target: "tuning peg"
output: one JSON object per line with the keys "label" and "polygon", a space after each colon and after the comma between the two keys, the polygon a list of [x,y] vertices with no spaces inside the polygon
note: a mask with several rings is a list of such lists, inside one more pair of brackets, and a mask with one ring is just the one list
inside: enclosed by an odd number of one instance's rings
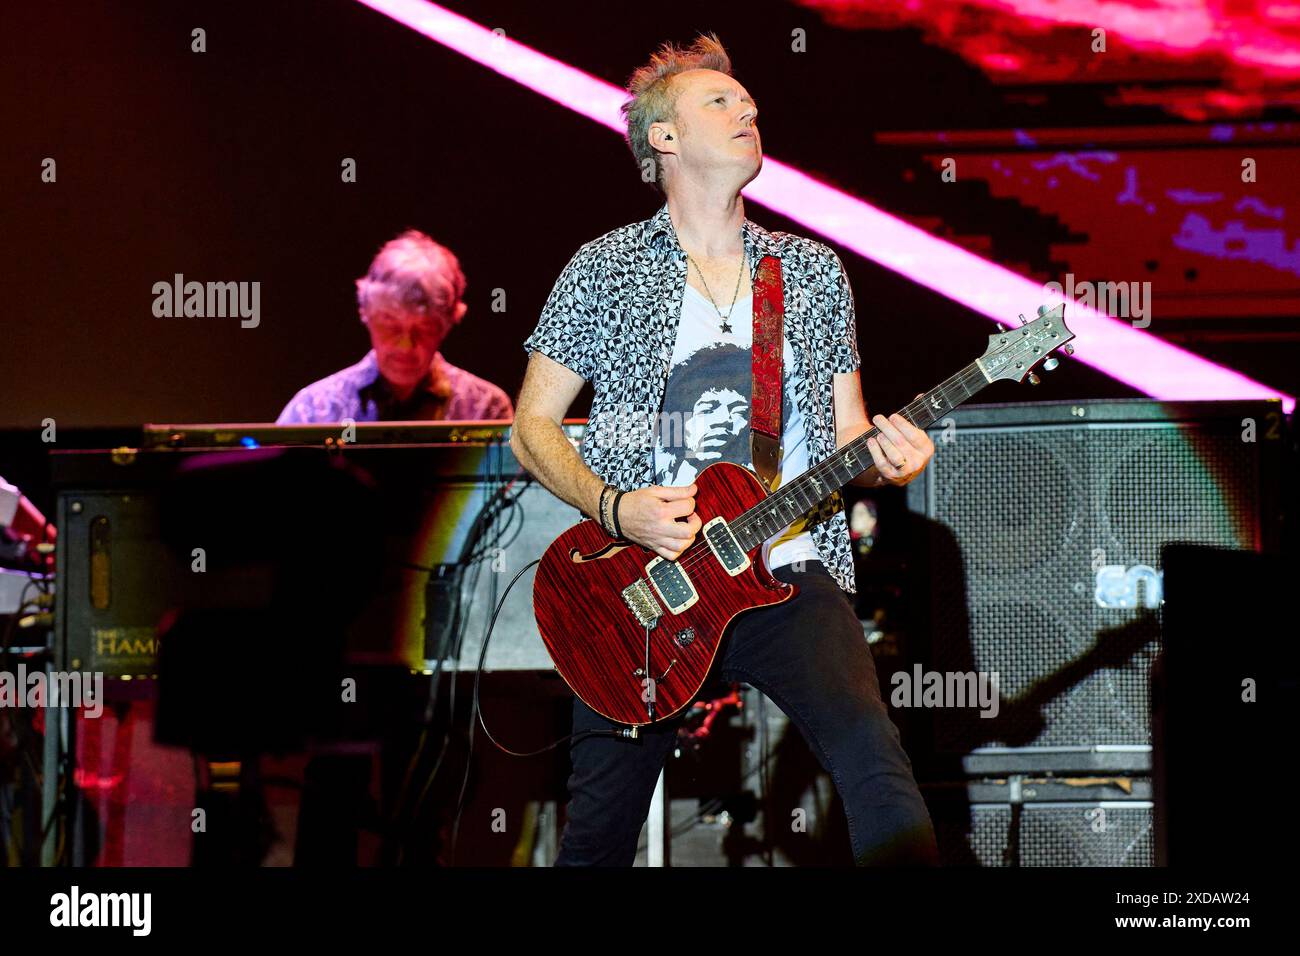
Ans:
{"label": "tuning peg", "polygon": [[1021,325],[1027,324],[1027,320],[1022,312],[1019,316],[1019,320]]}
{"label": "tuning peg", "polygon": [[1030,373],[1028,377],[1028,381],[1033,385],[1038,385],[1041,381],[1038,376],[1034,373]]}
{"label": "tuning peg", "polygon": [[1059,365],[1059,361],[1053,356],[1046,359],[1043,365],[1044,370],[1049,372],[1055,369]]}
{"label": "tuning peg", "polygon": [[999,333],[1004,333],[1007,331],[1005,327],[999,323],[997,326]]}
{"label": "tuning peg", "polygon": [[1068,355],[1073,355],[1075,351],[1074,346],[1070,343],[1066,343],[1061,349]]}

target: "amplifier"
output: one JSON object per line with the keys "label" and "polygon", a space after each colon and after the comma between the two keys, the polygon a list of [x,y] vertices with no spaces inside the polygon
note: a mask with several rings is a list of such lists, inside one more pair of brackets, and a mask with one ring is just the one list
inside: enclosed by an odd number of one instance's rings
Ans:
{"label": "amplifier", "polygon": [[[306,531],[319,546],[307,561],[319,562],[323,573],[352,568],[356,581],[361,608],[348,634],[349,660],[428,671],[439,658],[449,670],[475,668],[490,615],[516,570],[541,555],[552,540],[583,517],[523,473],[508,446],[508,426],[477,423],[376,423],[357,425],[350,441],[337,441],[336,426],[289,426],[285,445],[276,444],[278,425],[148,426],[143,447],[51,452],[60,535],[56,628],[67,665],[119,677],[155,675],[156,629],[163,614],[195,590],[194,549],[204,550],[207,561],[238,565],[246,550],[250,568],[266,562],[266,542]],[[282,476],[261,488],[250,471],[275,460],[278,474],[313,474],[333,462],[357,469],[377,492],[380,547],[360,546],[359,516],[312,496],[315,480],[299,491]],[[551,663],[532,617],[532,571],[517,582],[492,631],[488,670],[551,670]],[[576,444],[586,429],[572,420],[564,428]],[[249,602],[264,582],[248,577]],[[311,641],[302,636],[302,653],[311,653]],[[228,592],[245,578],[231,578]],[[164,510],[173,517],[164,529]]]}
{"label": "amplifier", "polygon": [[1156,861],[1151,784],[1149,779],[1088,779],[1071,781],[1042,778],[1012,778],[957,785],[951,788],[922,787],[933,820],[943,865],[954,866],[1009,867],[1062,866],[1089,867],[1150,867]]}
{"label": "amplifier", "polygon": [[913,539],[908,580],[911,611],[905,650],[908,665],[943,674],[997,674],[999,712],[987,719],[970,710],[941,707],[906,714],[910,752],[921,776],[955,780],[963,773],[1021,772],[1035,765],[1046,769],[1151,771],[1150,671],[1160,649],[1163,546],[1178,541],[1257,551],[1275,547],[1280,526],[1280,477],[1285,422],[1278,401],[1166,404],[1142,399],[975,406],[961,408],[929,430],[938,452],[922,477],[907,488]]}
{"label": "amplifier", "polygon": [[56,576],[60,587],[55,619],[59,666],[72,670],[103,673],[107,678],[146,676],[156,674],[157,626],[171,599],[183,592],[181,564],[162,541],[156,498],[149,490],[83,491],[58,495],[56,518],[60,533]]}

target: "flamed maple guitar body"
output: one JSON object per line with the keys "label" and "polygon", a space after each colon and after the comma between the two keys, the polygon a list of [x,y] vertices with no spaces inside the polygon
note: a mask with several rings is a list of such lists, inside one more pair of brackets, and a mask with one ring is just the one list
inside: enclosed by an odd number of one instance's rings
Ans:
{"label": "flamed maple guitar body", "polygon": [[[789,600],[798,590],[775,579],[761,563],[762,542],[874,464],[869,442],[879,432],[871,427],[768,495],[755,475],[736,465],[716,462],[697,476],[696,512],[704,523],[694,543],[673,563],[632,542],[612,540],[595,521],[585,520],[556,539],[541,559],[534,585],[534,610],[542,637],[562,678],[592,709],[617,722],[638,726],[671,716],[690,704],[713,664],[729,623],[744,611]],[[899,411],[916,428],[927,428],[995,380],[1038,383],[1034,368],[1053,369],[1057,350],[1071,355],[1073,334],[1064,321],[1064,303],[1051,309],[1041,306],[1037,318],[991,335],[985,354]],[[651,624],[648,661],[645,625]]]}
{"label": "flamed maple guitar body", "polygon": [[[655,552],[628,541],[616,541],[588,518],[559,536],[549,547],[540,562],[534,584],[534,609],[541,635],[562,678],[590,708],[612,720],[633,726],[651,723],[649,698],[653,698],[654,720],[667,718],[689,705],[704,682],[730,622],[744,611],[789,600],[798,590],[775,579],[761,562],[761,543],[744,553],[749,566],[733,575],[706,542],[704,531],[715,517],[730,522],[768,496],[757,478],[741,466],[719,461],[697,475],[695,508],[704,526],[677,562],[663,562]],[[693,595],[678,591],[662,594],[649,584],[647,565],[656,560],[685,572]],[[658,615],[649,637],[649,674],[646,670],[646,629],[629,600]],[[677,573],[666,568],[669,585],[678,583]],[[666,606],[676,599],[682,606],[676,612]],[[637,593],[625,597],[625,589],[639,585]]]}

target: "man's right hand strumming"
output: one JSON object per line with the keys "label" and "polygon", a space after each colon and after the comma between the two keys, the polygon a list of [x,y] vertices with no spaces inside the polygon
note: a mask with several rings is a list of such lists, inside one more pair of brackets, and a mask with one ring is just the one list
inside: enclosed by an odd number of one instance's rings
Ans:
{"label": "man's right hand strumming", "polygon": [[[585,382],[578,374],[537,351],[532,353],[516,407],[516,414],[511,431],[510,446],[520,464],[554,494],[594,518],[609,532],[609,526],[598,517],[600,497],[607,487],[604,481],[589,469],[562,429],[563,417]],[[703,522],[694,512],[697,484],[677,487],[655,485],[623,494],[617,505],[621,536],[654,551],[666,559],[673,560],[692,543]]]}
{"label": "man's right hand strumming", "polygon": [[654,551],[668,560],[676,559],[694,540],[702,525],[702,521],[695,511],[696,484],[678,487],[654,485],[624,494],[619,503],[618,517],[623,536]]}

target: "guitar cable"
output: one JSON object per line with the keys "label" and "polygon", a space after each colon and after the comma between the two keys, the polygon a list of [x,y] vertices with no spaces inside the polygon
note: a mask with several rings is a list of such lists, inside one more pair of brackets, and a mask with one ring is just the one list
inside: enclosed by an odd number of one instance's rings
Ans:
{"label": "guitar cable", "polygon": [[491,733],[484,720],[480,699],[481,679],[485,664],[491,635],[495,627],[496,621],[512,589],[524,573],[541,562],[539,558],[531,561],[520,568],[510,581],[495,608],[486,630],[475,672],[469,743],[464,775],[452,833],[451,859],[454,863],[456,842],[464,806],[464,799],[472,763],[475,728],[480,725],[486,738],[502,752],[511,756],[523,758],[537,756],[555,749],[566,742],[575,743],[590,737],[612,737],[624,739],[638,739],[640,730],[636,727],[613,730],[585,730],[562,737],[536,750],[524,752],[514,751],[500,743]]}
{"label": "guitar cable", "polygon": [[[454,863],[460,823],[465,807],[465,798],[473,761],[476,728],[481,725],[486,738],[501,752],[513,757],[532,757],[551,751],[565,743],[575,743],[588,737],[601,736],[635,739],[640,735],[637,727],[615,730],[588,730],[568,735],[534,751],[522,752],[514,751],[500,743],[491,733],[484,720],[480,697],[481,680],[492,635],[499,615],[514,586],[525,572],[540,563],[540,557],[522,566],[510,580],[495,607],[484,633],[478,661],[474,671],[471,717],[463,775],[452,830],[449,862]],[[471,554],[478,559],[475,565],[476,571],[481,569],[482,557],[492,548],[487,547]],[[489,518],[498,542],[504,532],[495,525],[496,512],[492,512]],[[509,490],[525,471],[521,470],[509,483],[504,482],[501,491]],[[496,580],[494,576],[492,591],[495,599]],[[517,507],[517,495],[509,502]],[[477,543],[477,536],[471,536],[471,541]],[[459,643],[455,649],[459,658]],[[489,512],[489,507],[485,506],[484,513]]]}
{"label": "guitar cable", "polygon": [[[448,750],[455,724],[457,681],[453,678],[450,689],[448,723],[432,768],[428,773],[406,821],[402,819],[416,770],[429,747],[430,729],[436,717],[444,664],[447,657],[458,662],[484,558],[489,552],[491,543],[475,550],[485,537],[483,530],[486,525],[496,531],[495,543],[499,549],[513,543],[522,529],[522,508],[518,500],[523,488],[510,497],[509,492],[526,472],[520,470],[507,482],[500,461],[492,468],[490,447],[488,475],[486,501],[475,518],[457,562],[458,567],[471,569],[468,585],[469,597],[457,614],[447,654],[440,654],[434,663],[420,737],[410,758],[388,825],[397,835],[394,843],[397,860],[400,864],[407,838],[401,835],[406,826],[417,822]],[[402,566],[432,574],[437,569],[401,561]],[[501,509],[508,511],[505,528],[498,527],[495,522]],[[504,545],[500,545],[500,538],[513,529],[515,534]],[[458,585],[461,596],[466,591],[466,582],[462,579]],[[520,512],[520,519],[516,528],[516,511]]]}

